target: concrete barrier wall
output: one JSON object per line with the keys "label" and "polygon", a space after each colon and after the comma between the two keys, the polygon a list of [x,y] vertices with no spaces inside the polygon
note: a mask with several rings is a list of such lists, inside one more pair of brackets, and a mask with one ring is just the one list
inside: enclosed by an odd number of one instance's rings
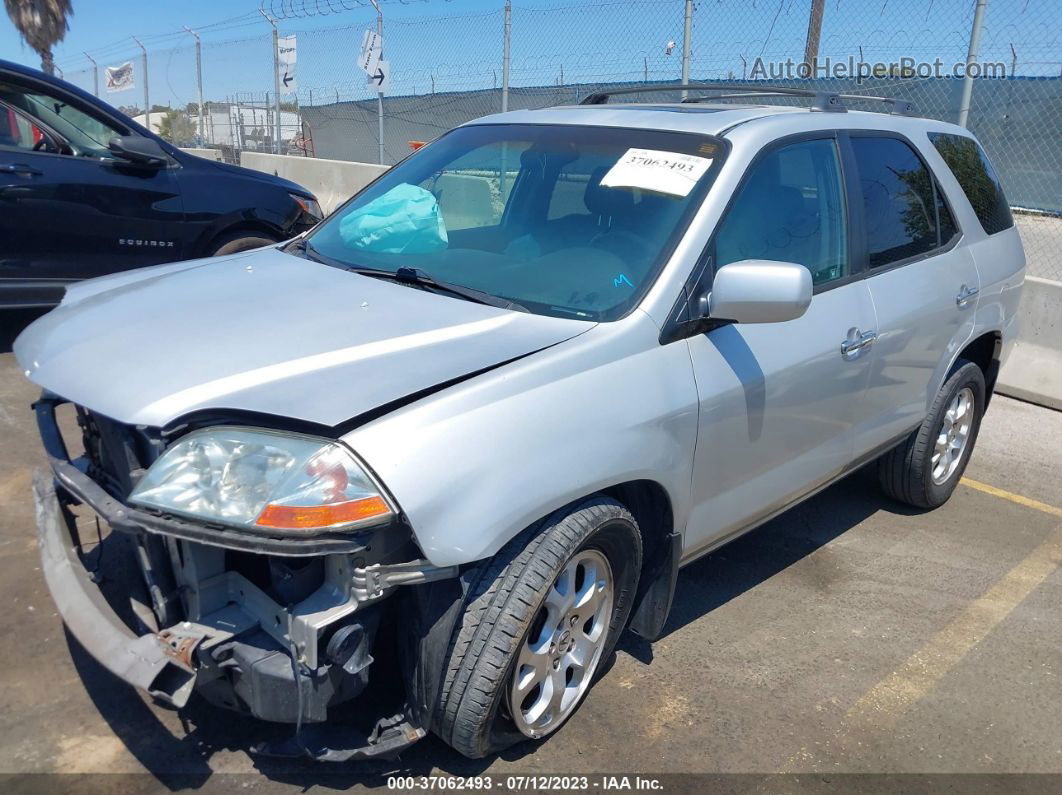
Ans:
{"label": "concrete barrier wall", "polygon": [[295,182],[312,191],[327,214],[386,170],[389,166],[342,161],[250,152],[241,152],[240,161],[242,166],[277,175]]}
{"label": "concrete barrier wall", "polygon": [[1062,410],[1062,282],[1035,277],[1027,277],[1024,284],[1019,314],[1021,326],[1018,338],[998,378],[997,389],[1000,393],[1056,409]]}
{"label": "concrete barrier wall", "polygon": [[214,160],[219,162],[222,160],[221,151],[217,149],[205,148],[181,148],[181,150],[190,154],[207,159]]}

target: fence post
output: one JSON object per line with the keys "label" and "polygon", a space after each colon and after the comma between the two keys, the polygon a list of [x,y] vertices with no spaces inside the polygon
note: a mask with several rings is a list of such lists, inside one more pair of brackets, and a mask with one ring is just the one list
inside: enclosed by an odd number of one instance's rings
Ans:
{"label": "fence post", "polygon": [[[377,94],[378,126],[378,164],[384,164],[384,145],[383,141],[384,131],[383,104],[383,93],[381,89]],[[383,15],[378,0],[370,0],[377,13],[377,32],[380,45],[380,58],[382,61]]]}
{"label": "fence post", "polygon": [[989,0],[977,0],[971,31],[960,104],[958,124],[966,128],[971,104],[973,84],[972,67],[976,62],[982,28],[984,13]]}
{"label": "fence post", "polygon": [[86,51],[84,53],[87,59],[93,64],[94,90],[94,95],[99,97],[99,74],[97,62]]}
{"label": "fence post", "polygon": [[148,78],[148,64],[147,51],[143,44],[133,35],[133,39],[142,51],[143,84],[144,88],[144,96],[145,126],[151,133],[150,112],[149,87]]}
{"label": "fence post", "polygon": [[202,147],[206,136],[206,125],[204,115],[203,88],[202,79],[201,50],[201,42],[198,34],[186,26],[183,26],[185,30],[195,38],[196,69],[198,96],[198,105],[197,109],[198,125],[198,137],[197,146]]}
{"label": "fence post", "polygon": [[[693,0],[685,0],[682,59],[682,85],[689,85],[691,53],[693,9]],[[682,100],[688,99],[688,91],[683,90],[682,93]]]}
{"label": "fence post", "polygon": [[274,124],[274,149],[276,154],[281,154],[281,125],[279,55],[278,31],[275,20],[261,8],[257,9],[272,27],[273,68],[274,76],[274,111],[275,115]]}
{"label": "fence post", "polygon": [[502,81],[501,110],[503,113],[508,111],[509,97],[510,67],[511,16],[512,9],[511,0],[506,0],[504,10],[503,45]]}

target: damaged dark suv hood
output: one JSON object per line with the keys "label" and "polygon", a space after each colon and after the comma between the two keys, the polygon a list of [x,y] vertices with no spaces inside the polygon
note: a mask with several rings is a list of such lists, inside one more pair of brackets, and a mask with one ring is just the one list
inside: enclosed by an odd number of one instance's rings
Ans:
{"label": "damaged dark suv hood", "polygon": [[147,269],[86,282],[71,288],[61,305],[29,326],[15,342],[14,352],[27,377],[47,390],[122,422],[158,427],[197,409],[226,409],[266,413],[331,426],[430,388],[559,343],[588,330],[593,324],[496,308],[355,274],[269,248],[228,257]]}

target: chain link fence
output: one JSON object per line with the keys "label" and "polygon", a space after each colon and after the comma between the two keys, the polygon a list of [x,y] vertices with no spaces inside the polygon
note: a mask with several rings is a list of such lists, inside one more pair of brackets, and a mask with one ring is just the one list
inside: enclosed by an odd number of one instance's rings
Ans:
{"label": "chain link fence", "polygon": [[[279,137],[272,32],[263,17],[253,13],[205,35],[200,56],[205,113],[199,114],[195,33],[174,33],[147,47],[147,99],[143,87],[143,51],[132,41],[67,65],[64,78],[135,114],[151,106],[151,126],[179,144],[213,147],[234,162],[244,149],[369,162],[380,160],[380,109],[383,116],[382,161],[393,164],[414,146],[468,120],[501,111],[572,103],[596,89],[666,82],[740,81],[909,99],[921,115],[952,122],[965,120],[991,155],[1017,214],[1032,274],[1062,280],[1062,32],[1057,0],[988,0],[978,21],[978,0],[620,0],[535,4],[533,0],[497,0],[497,7],[462,13],[452,5],[383,6],[383,56],[393,70],[382,102],[356,63],[363,31],[377,28],[376,11],[355,0],[342,3],[343,16],[314,18],[336,5],[290,0],[266,5],[281,35],[297,35],[297,91],[280,94]],[[119,93],[107,93],[104,68],[132,62],[135,87]],[[975,30],[980,30],[976,61],[982,73],[966,96],[961,75]],[[629,100],[676,101],[682,93],[633,95]],[[238,30],[241,38],[217,41],[227,30]],[[756,100],[789,103],[789,98]]]}

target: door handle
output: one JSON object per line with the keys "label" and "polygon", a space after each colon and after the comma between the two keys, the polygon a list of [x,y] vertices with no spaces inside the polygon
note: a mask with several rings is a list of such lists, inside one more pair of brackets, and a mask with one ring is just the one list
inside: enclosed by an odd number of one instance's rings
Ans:
{"label": "door handle", "polygon": [[12,164],[0,164],[0,173],[24,174],[31,176],[38,176],[42,174],[41,171],[25,164],[17,163]]}
{"label": "door handle", "polygon": [[971,298],[975,297],[979,293],[979,289],[975,287],[969,287],[964,284],[961,288],[959,293],[956,297],[956,305],[960,308],[965,308]]}
{"label": "door handle", "polygon": [[863,332],[856,330],[854,339],[845,339],[841,344],[841,353],[843,357],[848,357],[857,352],[872,345],[877,338],[877,333],[873,331]]}

